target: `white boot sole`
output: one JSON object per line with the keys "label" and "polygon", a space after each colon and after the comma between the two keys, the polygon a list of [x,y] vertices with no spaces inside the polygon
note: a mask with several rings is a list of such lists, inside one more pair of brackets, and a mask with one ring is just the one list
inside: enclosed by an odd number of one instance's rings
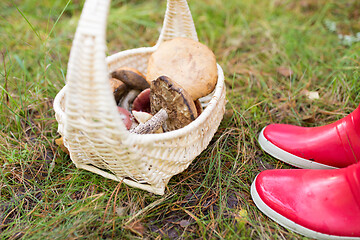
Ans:
{"label": "white boot sole", "polygon": [[281,215],[272,209],[262,201],[262,200],[257,192],[255,185],[256,177],[251,186],[251,195],[254,202],[258,209],[274,221],[280,225],[292,231],[305,236],[308,237],[317,239],[322,240],[360,240],[360,237],[347,237],[331,235],[320,233],[304,227],[296,223]]}
{"label": "white boot sole", "polygon": [[265,128],[263,128],[259,136],[258,142],[263,150],[272,156],[284,162],[297,167],[307,169],[338,169],[335,167],[326,165],[302,158],[294,155],[278,147],[265,138],[263,132]]}

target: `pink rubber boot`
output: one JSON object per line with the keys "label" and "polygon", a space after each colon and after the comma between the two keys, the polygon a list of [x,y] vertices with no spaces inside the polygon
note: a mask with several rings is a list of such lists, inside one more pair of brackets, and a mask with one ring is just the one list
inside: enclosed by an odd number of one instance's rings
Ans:
{"label": "pink rubber boot", "polygon": [[360,105],[356,110],[344,118],[328,125],[317,127],[304,127],[282,124],[272,124],[264,128],[261,132],[259,138],[259,143],[263,150],[275,157],[289,164],[302,168],[318,169],[335,168],[340,168],[349,166],[360,161]]}
{"label": "pink rubber boot", "polygon": [[293,231],[311,238],[322,239],[360,239],[360,164],[354,164],[346,168],[326,170],[312,169],[289,169],[267,170],[260,173],[253,182],[251,188],[251,193],[253,200],[258,208],[265,214],[279,224]]}

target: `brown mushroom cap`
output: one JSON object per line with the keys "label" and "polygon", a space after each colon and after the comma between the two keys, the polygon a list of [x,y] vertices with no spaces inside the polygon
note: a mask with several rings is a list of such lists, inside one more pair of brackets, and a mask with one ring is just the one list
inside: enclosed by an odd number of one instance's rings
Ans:
{"label": "brown mushroom cap", "polygon": [[122,82],[119,80],[114,78],[110,78],[110,83],[113,93],[116,103],[118,103],[122,97],[127,91],[128,90],[126,85]]}
{"label": "brown mushroom cap", "polygon": [[202,113],[203,109],[200,101],[199,100],[195,100],[194,103],[196,107],[198,117],[201,113]]}
{"label": "brown mushroom cap", "polygon": [[196,119],[197,115],[197,110],[194,102],[191,97],[184,89],[170,79],[170,78],[163,76],[161,76],[155,80],[151,82],[150,89],[151,89],[150,94],[151,111],[153,115],[163,109],[167,112],[168,117],[164,125],[164,131],[170,131],[178,129],[183,127],[187,125],[191,122]]}
{"label": "brown mushroom cap", "polygon": [[136,69],[127,67],[121,67],[111,73],[111,77],[119,80],[126,84],[129,88],[134,89],[143,90],[150,87],[148,82],[146,80],[144,75]]}
{"label": "brown mushroom cap", "polygon": [[168,76],[171,80],[179,85],[190,94],[193,100],[203,97],[211,93],[215,88],[217,81],[217,68],[215,55],[213,53],[208,47],[196,41],[185,38],[175,38],[175,39],[162,43],[156,51],[151,56],[149,60],[146,79],[150,83],[160,76]]}

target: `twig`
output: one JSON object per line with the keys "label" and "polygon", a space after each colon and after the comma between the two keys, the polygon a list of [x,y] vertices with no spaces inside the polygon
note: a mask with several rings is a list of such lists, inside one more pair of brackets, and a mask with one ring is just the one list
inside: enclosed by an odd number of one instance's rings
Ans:
{"label": "twig", "polygon": [[6,65],[4,51],[2,51],[2,55],[4,68],[4,74],[5,84],[4,89],[5,89],[4,93],[5,91],[5,96],[7,105],[9,105],[8,87],[8,78],[6,69]]}
{"label": "twig", "polygon": [[116,238],[115,237],[115,223],[116,217],[115,219],[116,211],[116,199],[117,199],[120,188],[119,186],[117,190],[118,191],[116,191],[114,200],[113,209],[113,217],[114,215],[113,224],[113,228],[112,239]]}
{"label": "twig", "polygon": [[176,194],[170,194],[172,195],[168,195],[150,204],[144,208],[139,211],[128,220],[124,225],[128,225],[130,223],[139,216],[145,213],[151,209],[155,207],[160,204],[167,199],[175,195]]}
{"label": "twig", "polygon": [[[113,196],[117,191],[118,187],[119,189],[122,183],[122,181],[118,183],[118,184],[112,193],[108,201],[105,209],[103,218],[102,222],[102,226],[104,225],[107,211],[110,206],[111,201]],[[103,226],[100,232],[100,236],[104,235],[103,234],[104,229]]]}

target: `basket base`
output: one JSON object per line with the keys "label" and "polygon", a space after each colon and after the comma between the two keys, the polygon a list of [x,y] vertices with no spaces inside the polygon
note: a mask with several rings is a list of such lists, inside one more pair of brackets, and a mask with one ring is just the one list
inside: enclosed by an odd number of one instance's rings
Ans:
{"label": "basket base", "polygon": [[112,174],[90,165],[84,164],[79,164],[78,163],[77,168],[86,170],[100,175],[106,178],[120,182],[122,182],[131,187],[137,188],[140,189],[159,195],[164,195],[165,185],[165,183],[163,187],[155,187],[148,184],[142,184],[132,180],[125,178],[120,178]]}

